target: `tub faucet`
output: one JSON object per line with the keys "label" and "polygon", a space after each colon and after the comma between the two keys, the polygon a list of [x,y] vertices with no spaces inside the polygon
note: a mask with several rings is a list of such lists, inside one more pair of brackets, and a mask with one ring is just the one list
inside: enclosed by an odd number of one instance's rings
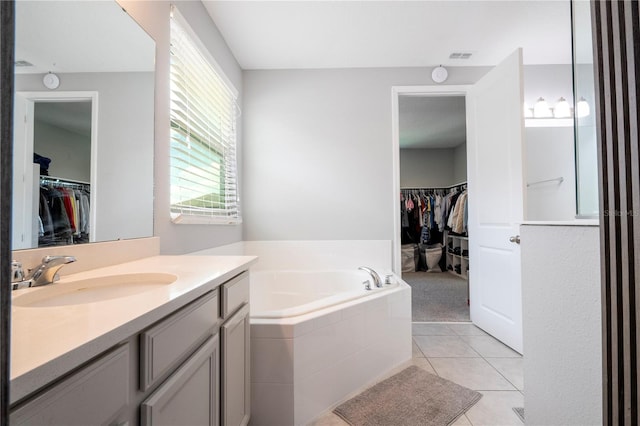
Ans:
{"label": "tub faucet", "polygon": [[76,258],[72,256],[45,256],[42,260],[41,264],[35,268],[25,277],[25,281],[29,281],[29,287],[40,286],[50,284],[59,279],[57,273],[60,268],[69,263],[75,262]]}
{"label": "tub faucet", "polygon": [[382,281],[378,273],[371,268],[365,266],[361,266],[357,269],[365,271],[370,274],[376,287],[380,288],[381,286],[382,288]]}

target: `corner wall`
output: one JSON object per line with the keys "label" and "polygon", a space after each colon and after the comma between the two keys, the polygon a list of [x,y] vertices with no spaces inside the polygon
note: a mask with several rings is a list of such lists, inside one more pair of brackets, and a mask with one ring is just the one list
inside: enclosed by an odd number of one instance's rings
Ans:
{"label": "corner wall", "polygon": [[532,425],[597,425],[602,423],[602,360],[599,228],[595,226],[537,226],[523,225],[521,229],[522,281],[523,311],[525,408],[526,423]]}
{"label": "corner wall", "polygon": [[[171,222],[170,215],[169,166],[169,73],[170,61],[169,50],[170,28],[169,23],[170,1],[150,1],[118,0],[119,4],[149,33],[156,43],[155,128],[154,169],[154,235],[160,237],[161,254],[180,254],[201,249],[242,241],[242,225],[176,225]],[[223,38],[200,1],[179,1],[174,3],[192,28],[239,92],[239,102],[242,103],[242,71]],[[238,131],[238,158],[242,159],[242,133]],[[239,160],[240,187],[242,187],[242,165]],[[240,207],[246,211],[246,206]]]}
{"label": "corner wall", "polygon": [[[244,219],[245,240],[373,240],[392,240],[394,235],[393,212],[395,198],[393,185],[392,155],[391,90],[392,86],[431,85],[430,68],[244,71],[244,105],[243,116],[245,150],[243,168],[245,214]],[[472,84],[485,74],[488,68],[451,68],[448,83],[455,85]]]}

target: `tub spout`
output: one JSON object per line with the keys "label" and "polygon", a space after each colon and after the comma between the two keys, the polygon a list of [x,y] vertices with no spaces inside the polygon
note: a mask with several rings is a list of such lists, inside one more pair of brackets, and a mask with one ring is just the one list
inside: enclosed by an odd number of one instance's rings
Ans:
{"label": "tub spout", "polygon": [[357,269],[365,271],[370,274],[376,287],[380,288],[381,286],[382,288],[382,281],[378,273],[371,268],[365,266],[361,266]]}

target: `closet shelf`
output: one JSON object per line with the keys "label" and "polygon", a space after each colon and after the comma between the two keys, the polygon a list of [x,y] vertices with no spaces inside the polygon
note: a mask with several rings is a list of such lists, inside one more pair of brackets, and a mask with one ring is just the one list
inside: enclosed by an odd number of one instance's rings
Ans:
{"label": "closet shelf", "polygon": [[466,260],[469,260],[469,257],[467,256],[463,256],[450,253],[446,253],[452,256],[453,257]]}

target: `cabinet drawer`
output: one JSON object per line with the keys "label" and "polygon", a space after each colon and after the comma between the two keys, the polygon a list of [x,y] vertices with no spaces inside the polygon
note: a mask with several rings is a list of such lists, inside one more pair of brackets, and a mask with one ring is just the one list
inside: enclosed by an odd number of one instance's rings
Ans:
{"label": "cabinet drawer", "polygon": [[141,405],[141,426],[169,425],[188,425],[217,426],[219,422],[219,374],[220,364],[218,335],[211,337],[148,398]]}
{"label": "cabinet drawer", "polygon": [[249,275],[246,271],[222,285],[222,317],[226,319],[231,314],[244,304],[249,302]]}
{"label": "cabinet drawer", "polygon": [[129,398],[129,345],[127,344],[112,351],[92,362],[67,378],[63,379],[45,392],[13,411],[10,416],[10,425],[92,425],[107,424],[114,421],[123,409],[127,406]]}
{"label": "cabinet drawer", "polygon": [[206,295],[155,325],[140,335],[140,387],[144,392],[159,379],[176,367],[179,363],[208,337],[213,334],[218,323],[219,316],[219,302],[216,289]]}

